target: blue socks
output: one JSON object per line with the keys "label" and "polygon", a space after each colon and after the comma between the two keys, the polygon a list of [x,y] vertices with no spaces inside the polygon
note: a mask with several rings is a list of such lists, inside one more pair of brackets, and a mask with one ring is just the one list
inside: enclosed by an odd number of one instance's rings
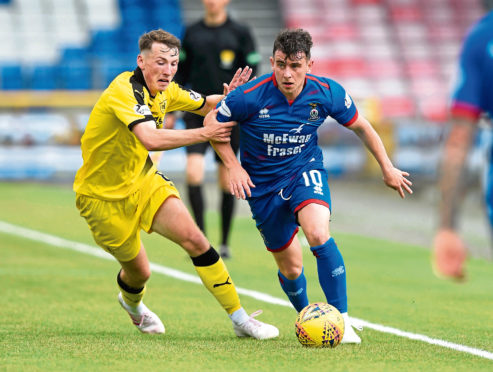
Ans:
{"label": "blue socks", "polygon": [[326,297],[327,302],[337,308],[342,313],[348,312],[347,311],[346,270],[342,256],[333,238],[330,238],[327,242],[319,246],[311,247],[311,250],[317,260],[317,266],[320,285]]}
{"label": "blue socks", "polygon": [[293,280],[286,278],[279,270],[278,273],[279,281],[283,290],[286,294],[296,310],[299,312],[305,307],[309,304],[307,295],[306,290],[306,279],[304,275],[304,267],[299,277]]}

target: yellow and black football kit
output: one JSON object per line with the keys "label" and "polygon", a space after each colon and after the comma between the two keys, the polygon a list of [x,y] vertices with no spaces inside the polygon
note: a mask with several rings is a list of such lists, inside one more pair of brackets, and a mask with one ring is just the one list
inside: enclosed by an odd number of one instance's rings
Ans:
{"label": "yellow and black football kit", "polygon": [[158,172],[151,160],[147,149],[132,132],[132,128],[137,124],[148,121],[154,121],[157,128],[162,128],[166,112],[179,110],[192,111],[200,109],[205,103],[205,98],[200,94],[182,88],[172,81],[165,91],[160,92],[153,97],[148,90],[141,69],[137,68],[134,72],[125,72],[117,76],[101,96],[92,111],[81,142],[83,165],[77,172],[74,183],[74,190],[77,194],[76,204],[89,226],[97,243],[121,261],[129,261],[138,254],[140,247],[140,229],[150,232],[154,214],[165,199],[171,196],[180,197],[172,182]]}
{"label": "yellow and black football kit", "polygon": [[[128,262],[136,257],[141,248],[140,229],[150,233],[156,211],[168,197],[179,197],[178,191],[171,182],[155,168],[145,147],[132,132],[132,128],[137,124],[148,121],[155,121],[157,128],[162,128],[166,112],[179,110],[192,111],[200,109],[205,103],[205,98],[199,94],[182,88],[172,81],[166,90],[151,97],[141,71],[138,67],[134,72],[125,72],[119,75],[102,94],[91,114],[81,142],[83,164],[76,175],[74,183],[77,207],[89,226],[97,244],[110,253],[121,262]],[[212,246],[206,253],[192,259],[195,268],[207,289],[211,292],[225,310],[230,314],[241,308],[239,298],[234,285],[222,260]],[[118,276],[123,299],[130,306],[136,306],[144,297],[145,288],[135,289],[128,288]]]}
{"label": "yellow and black football kit", "polygon": [[132,128],[139,123],[149,121],[155,121],[158,128],[162,128],[166,112],[179,110],[184,111],[194,111],[200,109],[205,103],[205,98],[199,94],[182,88],[177,83],[171,82],[165,91],[159,93],[152,97],[147,88],[141,71],[138,67],[134,72],[125,72],[119,75],[102,94],[92,111],[81,142],[82,154],[84,163],[77,173],[74,184],[74,189],[77,193],[106,200],[120,200],[129,196],[140,187],[146,175],[150,172],[154,173],[148,151],[132,132]]}

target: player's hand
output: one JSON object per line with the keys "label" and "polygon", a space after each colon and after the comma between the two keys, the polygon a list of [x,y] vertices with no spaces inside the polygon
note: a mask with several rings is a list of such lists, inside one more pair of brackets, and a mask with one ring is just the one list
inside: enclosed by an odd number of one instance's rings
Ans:
{"label": "player's hand", "polygon": [[394,167],[389,171],[384,173],[383,176],[384,183],[389,187],[397,191],[401,197],[401,198],[405,198],[405,191],[410,194],[414,193],[411,188],[412,182],[405,177],[409,177],[409,173],[398,169]]}
{"label": "player's hand", "polygon": [[251,197],[251,188],[255,187],[248,174],[244,168],[240,166],[236,166],[236,167],[228,169],[229,173],[230,181],[230,188],[231,194],[235,196],[237,199],[241,199],[245,200],[246,196]]}
{"label": "player's hand", "polygon": [[253,70],[248,66],[247,65],[244,69],[240,68],[237,70],[234,76],[229,84],[223,83],[223,94],[226,95],[228,94],[239,86],[244,84],[244,83],[248,82]]}
{"label": "player's hand", "polygon": [[214,109],[209,112],[204,118],[204,134],[207,140],[207,141],[224,142],[229,142],[231,134],[232,128],[237,122],[221,122],[217,121],[217,115],[218,109]]}
{"label": "player's hand", "polygon": [[435,275],[442,278],[448,278],[458,280],[463,280],[465,277],[464,266],[467,255],[467,249],[465,244],[457,232],[451,229],[440,229],[435,236],[433,242],[433,247],[432,264]]}

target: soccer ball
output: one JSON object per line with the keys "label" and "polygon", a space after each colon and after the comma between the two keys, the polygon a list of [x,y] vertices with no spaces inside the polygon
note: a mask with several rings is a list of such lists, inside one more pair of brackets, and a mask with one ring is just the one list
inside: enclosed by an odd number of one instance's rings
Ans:
{"label": "soccer ball", "polygon": [[340,312],[333,306],[326,303],[319,302],[310,304],[300,311],[296,320],[295,325],[296,334],[299,341],[303,346],[314,347],[326,347],[333,348],[337,346],[343,338],[345,327],[343,318]]}

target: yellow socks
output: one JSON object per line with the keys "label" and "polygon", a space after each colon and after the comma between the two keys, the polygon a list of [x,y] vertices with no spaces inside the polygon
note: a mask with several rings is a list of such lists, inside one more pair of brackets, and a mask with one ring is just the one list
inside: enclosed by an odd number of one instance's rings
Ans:
{"label": "yellow socks", "polygon": [[121,292],[124,302],[131,308],[137,308],[141,302],[144,295],[146,287],[138,288],[140,289],[130,287],[125,283],[122,280],[120,276],[120,271],[117,276],[117,282]]}
{"label": "yellow socks", "polygon": [[197,257],[191,257],[193,263],[197,272],[206,288],[210,291],[229,315],[241,308],[240,301],[235,287],[224,263],[214,248],[210,247],[208,251]]}

